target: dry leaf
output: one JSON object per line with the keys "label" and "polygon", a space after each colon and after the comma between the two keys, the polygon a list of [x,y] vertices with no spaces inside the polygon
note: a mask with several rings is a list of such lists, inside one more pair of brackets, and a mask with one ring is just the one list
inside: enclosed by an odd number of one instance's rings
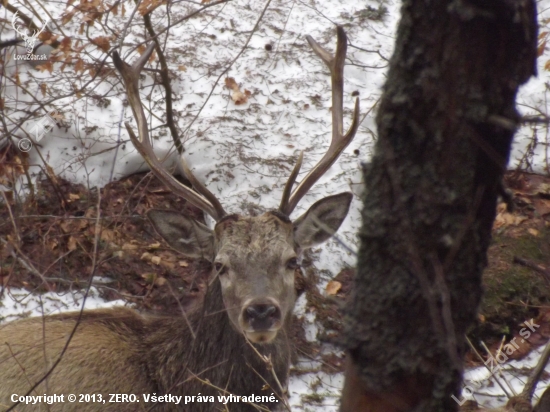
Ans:
{"label": "dry leaf", "polygon": [[41,83],[40,85],[40,89],[42,93],[43,98],[44,97],[46,96],[47,88],[47,84],[45,83]]}
{"label": "dry leaf", "polygon": [[187,71],[187,67],[183,65],[179,65],[178,67],[178,71],[179,70],[184,72]]}
{"label": "dry leaf", "polygon": [[141,255],[140,260],[143,260],[150,261],[153,255],[147,252],[145,252]]}
{"label": "dry leaf", "polygon": [[141,275],[141,277],[147,282],[145,283],[151,284],[155,282],[156,278],[156,274],[152,273],[146,273]]}
{"label": "dry leaf", "polygon": [[155,285],[160,286],[164,285],[166,282],[167,281],[166,278],[162,277],[159,276],[155,281]]}
{"label": "dry leaf", "polygon": [[330,281],[329,281],[326,287],[326,293],[329,295],[336,295],[340,290],[342,286],[343,285],[339,282],[334,280]]}
{"label": "dry leaf", "polygon": [[161,5],[164,4],[164,0],[143,0],[140,4],[138,8],[139,13],[143,16],[149,13]]}
{"label": "dry leaf", "polygon": [[147,246],[148,249],[157,249],[161,246],[160,242],[156,242],[154,243],[153,243]]}
{"label": "dry leaf", "polygon": [[73,251],[77,249],[77,241],[75,237],[71,236],[70,235],[68,242],[68,249],[69,251]]}
{"label": "dry leaf", "polygon": [[83,60],[79,58],[76,63],[74,67],[74,69],[76,73],[80,72],[80,73],[84,72],[84,62]]}
{"label": "dry leaf", "polygon": [[[103,228],[103,229],[101,232],[101,240],[105,241],[110,242],[114,241],[115,237],[116,237],[115,232],[109,229],[107,229]],[[135,249],[137,249],[137,246],[135,246]],[[124,246],[123,249],[124,251]]]}
{"label": "dry leaf", "polygon": [[228,89],[233,90],[239,90],[239,88],[234,78],[229,77],[225,79],[225,85]]}
{"label": "dry leaf", "polygon": [[75,14],[77,10],[76,8],[67,13],[62,16],[61,23],[62,25],[66,25],[67,23],[71,21]]}
{"label": "dry leaf", "polygon": [[184,261],[180,261],[178,262],[180,267],[187,267],[189,266],[188,262]]}
{"label": "dry leaf", "polygon": [[74,194],[70,193],[69,195],[69,199],[72,201],[79,200],[80,198],[81,197],[77,194]]}
{"label": "dry leaf", "polygon": [[137,250],[139,246],[131,244],[127,243],[124,243],[121,249],[124,250]]}
{"label": "dry leaf", "polygon": [[108,52],[110,48],[110,42],[108,37],[104,36],[101,36],[91,39],[91,42],[97,46],[105,52]]}
{"label": "dry leaf", "polygon": [[544,40],[538,45],[537,50],[537,57],[539,57],[544,54],[545,49],[546,45],[546,40]]}
{"label": "dry leaf", "polygon": [[151,258],[151,262],[156,265],[159,265],[161,261],[161,258],[158,256],[154,256]]}
{"label": "dry leaf", "polygon": [[64,233],[69,233],[71,230],[71,220],[63,220],[60,224],[60,228],[62,229]]}
{"label": "dry leaf", "polygon": [[539,235],[539,231],[533,228],[530,228],[526,231],[532,235],[536,237],[540,236]]}
{"label": "dry leaf", "polygon": [[239,105],[247,103],[250,92],[248,92],[249,94],[244,93],[240,91],[239,87],[234,79],[234,78],[229,77],[225,79],[225,86],[229,89],[233,91],[232,95],[232,99],[236,105]]}
{"label": "dry leaf", "polygon": [[53,71],[53,63],[50,61],[48,61],[44,63],[36,66],[36,69],[42,72],[46,71],[47,69],[52,75]]}
{"label": "dry leaf", "polygon": [[523,221],[527,220],[527,217],[523,216],[514,215],[507,212],[502,212],[497,215],[494,222],[493,226],[494,230],[504,226],[516,226],[523,222]]}

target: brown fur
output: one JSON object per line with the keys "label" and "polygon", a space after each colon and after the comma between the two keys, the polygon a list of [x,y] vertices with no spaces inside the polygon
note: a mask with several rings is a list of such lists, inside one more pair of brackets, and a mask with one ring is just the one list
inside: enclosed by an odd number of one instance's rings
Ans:
{"label": "brown fur", "polygon": [[[265,365],[250,348],[244,338],[228,323],[222,302],[219,282],[216,278],[206,297],[204,307],[191,314],[189,320],[196,334],[194,341],[183,318],[143,316],[128,308],[117,308],[85,312],[67,351],[47,382],[40,385],[33,394],[102,394],[107,401],[112,393],[137,395],[141,403],[64,403],[50,405],[50,411],[141,411],[153,406],[144,402],[141,394],[212,395],[217,399],[219,392],[193,378],[193,374],[233,394],[246,395],[270,395],[274,390],[263,391],[264,382],[259,376],[253,377],[255,369],[272,388],[278,388]],[[10,397],[13,393],[24,395],[33,383],[42,377],[59,355],[78,318],[78,312],[44,318],[32,318],[0,326],[0,411],[11,405]],[[261,353],[272,356],[275,371],[280,381],[287,382],[290,350],[286,327],[271,344],[255,345]],[[160,404],[154,411],[213,411],[215,407],[212,403],[191,403],[186,405]],[[231,411],[254,411],[255,409],[243,403],[228,404]],[[17,411],[37,411],[37,405],[18,406]]]}
{"label": "brown fur", "polygon": [[[323,199],[312,206],[309,211],[294,223],[276,213],[269,213],[256,217],[231,216],[221,220],[213,231],[187,217],[168,211],[153,211],[148,214],[157,230],[171,246],[190,256],[207,258],[214,262],[212,276],[203,305],[188,315],[187,320],[182,317],[158,317],[144,316],[131,309],[117,308],[84,312],[76,331],[62,359],[53,372],[31,395],[55,394],[60,395],[101,394],[106,403],[80,402],[55,403],[49,406],[49,411],[145,411],[154,405],[146,404],[142,395],[213,396],[231,394],[240,396],[281,394],[280,386],[287,388],[291,351],[289,339],[290,319],[295,300],[294,276],[296,269],[296,258],[302,250],[329,238],[331,232],[337,230],[347,213],[352,194],[344,193]],[[78,319],[78,313],[69,313],[43,318],[33,318],[0,325],[0,411],[10,406],[12,394],[25,395],[35,382],[41,379],[59,357]],[[256,411],[253,407],[241,402],[226,405],[194,402],[186,405],[170,403],[157,404],[155,411],[174,411],[201,412],[221,410],[239,412]],[[135,394],[140,403],[110,403],[110,394]],[[272,304],[277,316],[256,318],[246,309],[260,309]],[[18,411],[46,410],[46,404],[17,406]],[[272,360],[273,372],[251,347]],[[277,410],[283,404],[279,402],[264,403],[272,410]],[[330,231],[318,227],[319,218]]]}

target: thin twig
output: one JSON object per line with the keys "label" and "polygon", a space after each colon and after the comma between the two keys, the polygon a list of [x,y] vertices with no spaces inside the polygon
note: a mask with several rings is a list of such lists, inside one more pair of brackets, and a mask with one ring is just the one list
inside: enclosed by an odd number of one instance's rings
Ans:
{"label": "thin twig", "polygon": [[[81,308],[78,317],[74,326],[59,356],[45,375],[34,384],[23,396],[17,399],[23,399],[23,397],[30,395],[40,384],[50,376],[61,361],[68,348],[69,345],[74,336],[82,318],[86,301],[91,287],[96,268],[98,247],[102,226],[101,226],[99,217],[101,213],[100,207],[101,197],[101,191],[97,190],[98,195],[97,208],[97,215],[98,217],[96,221],[94,245],[93,252],[92,267],[89,281],[86,289],[84,295]],[[10,406],[5,412],[13,411],[22,401],[17,401]]]}
{"label": "thin twig", "polygon": [[[486,362],[477,350],[469,339],[470,338],[466,337],[466,340],[470,347],[478,358],[484,365],[489,372],[490,372],[491,376],[495,376],[492,370],[487,366]],[[496,377],[495,378],[496,383],[501,387],[501,388],[509,400],[510,396],[504,387]],[[489,351],[489,356],[492,357],[492,355]]]}
{"label": "thin twig", "polygon": [[198,118],[204,108],[208,102],[219,82],[222,76],[226,74],[233,65],[240,57],[246,49],[252,37],[258,29],[259,24],[263,18],[272,0],[268,0],[255,24],[248,37],[245,43],[239,52],[235,57],[229,64],[220,74],[213,85],[209,94],[193,119],[183,132],[184,135],[187,134],[190,129],[194,123]]}
{"label": "thin twig", "polygon": [[550,341],[546,346],[536,366],[532,371],[528,379],[520,396],[528,400],[530,400],[532,397],[538,382],[539,381],[546,366],[550,357]]}
{"label": "thin twig", "polygon": [[529,268],[542,275],[542,276],[546,283],[550,286],[550,270],[544,268],[533,262],[532,261],[514,256],[513,261],[513,263],[521,265]]}
{"label": "thin twig", "polygon": [[272,363],[271,356],[266,356],[260,353],[257,349],[243,333],[243,336],[248,345],[249,345],[260,359],[265,363],[266,367],[271,373],[278,387],[281,394],[280,399],[282,400],[285,407],[290,412],[290,407],[287,400],[284,395],[286,391],[285,391],[280,382],[278,378]]}

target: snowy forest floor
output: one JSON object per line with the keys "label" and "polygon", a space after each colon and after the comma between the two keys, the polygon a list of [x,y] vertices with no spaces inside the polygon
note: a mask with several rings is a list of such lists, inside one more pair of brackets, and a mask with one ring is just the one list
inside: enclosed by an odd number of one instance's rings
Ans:
{"label": "snowy forest floor", "polygon": [[[162,242],[143,215],[150,208],[173,209],[200,219],[201,213],[167,190],[150,174],[141,173],[112,183],[101,189],[100,232],[96,255],[97,263],[95,272],[91,273],[97,218],[97,191],[50,176],[35,186],[35,195],[23,203],[7,198],[11,207],[0,210],[0,322],[37,314],[79,309],[83,292],[93,275],[91,294],[86,307],[106,306],[104,302],[130,305],[139,310],[179,316],[199,304],[205,292],[209,263],[184,259]],[[506,182],[512,194],[514,210],[510,213],[503,202],[499,205],[493,233],[493,243],[489,250],[489,264],[484,276],[485,295],[476,324],[469,336],[479,352],[485,354],[479,343],[484,342],[492,353],[496,353],[504,336],[507,341],[515,337],[522,343],[509,359],[519,360],[546,343],[550,336],[550,178],[521,172],[508,172]],[[301,296],[294,319],[293,338],[295,353],[294,379],[302,383],[294,386],[296,391],[294,405],[313,405],[336,406],[337,398],[330,399],[341,384],[343,356],[335,347],[342,325],[340,309],[352,289],[353,268],[345,268],[333,278],[315,267],[316,254],[315,249],[304,257],[302,276],[296,280],[296,289]],[[540,327],[525,340],[520,332],[531,319]],[[482,365],[472,351],[467,354],[467,366],[472,367]],[[20,251],[3,242],[19,239]],[[327,391],[318,389],[333,379],[335,387]],[[19,161],[24,169],[25,159],[19,152]],[[320,290],[319,284],[328,285]]]}

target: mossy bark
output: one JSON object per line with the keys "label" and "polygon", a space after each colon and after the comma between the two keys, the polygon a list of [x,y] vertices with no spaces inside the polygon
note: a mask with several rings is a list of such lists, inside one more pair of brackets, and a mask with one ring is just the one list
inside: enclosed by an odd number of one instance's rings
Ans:
{"label": "mossy bark", "polygon": [[465,332],[474,321],[482,293],[481,282],[501,178],[507,163],[512,139],[519,118],[514,105],[518,87],[535,73],[537,34],[535,2],[531,0],[405,0],[397,40],[377,118],[379,136],[372,162],[364,167],[365,190],[361,241],[355,290],[346,310],[347,327],[344,345],[350,354],[341,411],[455,411],[459,405],[450,397],[460,391]]}

